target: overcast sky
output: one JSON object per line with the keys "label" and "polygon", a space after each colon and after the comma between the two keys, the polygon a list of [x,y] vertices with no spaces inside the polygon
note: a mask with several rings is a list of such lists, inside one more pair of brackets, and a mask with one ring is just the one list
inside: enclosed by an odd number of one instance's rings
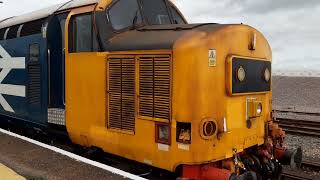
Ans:
{"label": "overcast sky", "polygon": [[[320,72],[320,0],[278,0],[274,1],[268,0],[176,0],[176,3],[189,22],[194,23],[198,22],[235,23],[244,23],[256,28],[264,34],[269,41],[273,51],[273,66],[274,70],[279,70],[283,71],[287,69],[298,71],[312,70]],[[68,1],[66,0],[0,0],[5,3],[0,4],[0,19],[15,15],[21,14],[35,10],[58,3]]]}

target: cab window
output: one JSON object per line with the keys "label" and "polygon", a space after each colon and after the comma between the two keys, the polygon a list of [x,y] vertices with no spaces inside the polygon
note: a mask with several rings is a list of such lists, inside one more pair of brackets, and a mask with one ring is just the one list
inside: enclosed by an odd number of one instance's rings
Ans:
{"label": "cab window", "polygon": [[69,44],[69,51],[72,52],[93,52],[97,51],[97,40],[95,34],[93,30],[92,19],[92,15],[91,13],[87,13],[85,14],[77,15],[72,18],[71,21],[71,25],[69,30],[71,35],[70,37]]}
{"label": "cab window", "polygon": [[174,5],[170,5],[170,9],[173,20],[173,23],[176,24],[186,24],[186,23],[183,18],[173,6]]}
{"label": "cab window", "polygon": [[148,24],[153,25],[167,24],[171,24],[169,15],[168,11],[167,6],[164,0],[142,0],[142,4],[144,16],[145,16],[148,23]]}
{"label": "cab window", "polygon": [[86,52],[91,51],[91,47],[92,35],[91,20],[91,16],[90,14],[87,14],[83,15],[77,16],[74,18],[73,25],[73,32],[74,48],[75,52]]}
{"label": "cab window", "polygon": [[142,22],[141,14],[139,8],[138,2],[135,0],[120,0],[110,7],[109,14],[110,20],[112,25],[115,30],[119,30],[135,25],[133,24],[138,24]]}

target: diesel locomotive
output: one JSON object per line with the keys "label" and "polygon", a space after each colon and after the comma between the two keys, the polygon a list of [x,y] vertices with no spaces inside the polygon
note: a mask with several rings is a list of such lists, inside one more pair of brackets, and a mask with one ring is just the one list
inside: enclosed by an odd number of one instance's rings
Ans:
{"label": "diesel locomotive", "polygon": [[66,133],[73,143],[86,147],[98,148],[106,152],[168,171],[177,173],[177,178],[186,179],[265,179],[278,177],[281,170],[281,165],[285,163],[298,164],[301,160],[301,150],[290,151],[283,147],[284,133],[273,121],[272,114],[271,68],[272,52],[267,40],[258,30],[243,24],[188,24],[185,18],[172,2],[165,0],[72,0],[62,4],[0,21],[0,112],[1,116],[0,123],[7,122],[23,125],[25,129],[40,132],[52,131]]}

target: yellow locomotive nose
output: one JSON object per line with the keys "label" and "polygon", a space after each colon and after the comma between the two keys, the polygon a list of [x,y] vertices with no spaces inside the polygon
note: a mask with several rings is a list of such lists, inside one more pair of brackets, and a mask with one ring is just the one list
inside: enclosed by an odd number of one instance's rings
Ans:
{"label": "yellow locomotive nose", "polygon": [[[186,122],[190,123],[192,127],[191,146],[193,150],[199,152],[191,161],[195,162],[208,161],[233,156],[232,150],[236,148],[239,153],[246,148],[264,143],[264,130],[265,124],[269,119],[271,96],[270,88],[271,52],[270,47],[268,43],[261,33],[251,27],[244,25],[207,25],[196,29],[186,33],[176,41],[173,50],[174,63],[173,70],[173,110],[172,115],[174,120],[178,122]],[[203,119],[212,119],[216,122],[217,130],[213,137],[209,138],[203,135],[205,131]]]}

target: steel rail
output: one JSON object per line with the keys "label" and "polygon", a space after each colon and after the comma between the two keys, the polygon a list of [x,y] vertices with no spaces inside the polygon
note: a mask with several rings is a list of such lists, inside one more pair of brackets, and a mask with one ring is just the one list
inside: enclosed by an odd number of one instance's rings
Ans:
{"label": "steel rail", "polygon": [[298,175],[294,173],[290,172],[283,172],[281,175],[281,177],[285,178],[284,179],[299,180],[315,180],[312,178],[308,178],[304,176],[306,175],[302,174]]}
{"label": "steel rail", "polygon": [[[320,137],[320,113],[300,112],[277,110],[273,110],[273,115],[274,119],[279,125],[281,127],[287,132],[290,134],[298,134],[308,136],[313,136]],[[313,119],[318,119],[319,117],[319,121]]]}
{"label": "steel rail", "polygon": [[301,166],[307,168],[314,169],[312,170],[320,171],[320,161],[309,159],[304,159],[302,162]]}

